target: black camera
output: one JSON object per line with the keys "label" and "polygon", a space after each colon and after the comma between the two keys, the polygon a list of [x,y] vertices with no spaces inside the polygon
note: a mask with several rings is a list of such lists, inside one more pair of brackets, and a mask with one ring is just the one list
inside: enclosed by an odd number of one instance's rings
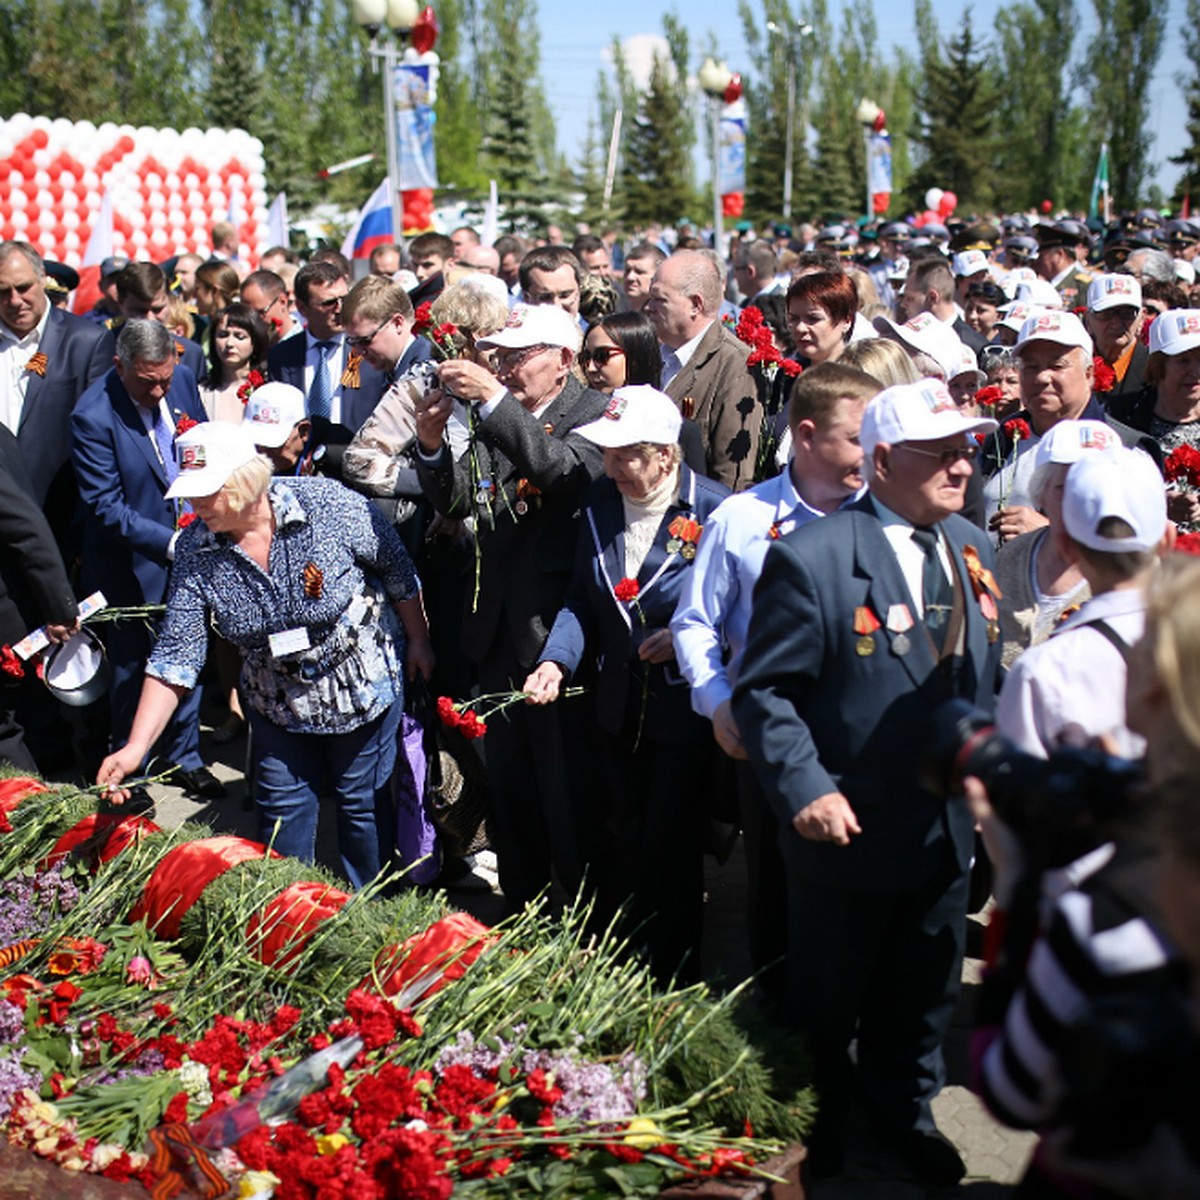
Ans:
{"label": "black camera", "polygon": [[924,786],[939,796],[961,795],[963,778],[973,776],[980,779],[997,814],[1019,839],[1033,866],[1043,869],[1067,865],[1106,839],[1106,830],[1129,816],[1137,789],[1144,779],[1141,764],[1089,749],[1059,748],[1046,760],[1022,752],[996,731],[989,715],[960,698],[942,703],[933,715],[934,735],[923,761],[921,776]]}

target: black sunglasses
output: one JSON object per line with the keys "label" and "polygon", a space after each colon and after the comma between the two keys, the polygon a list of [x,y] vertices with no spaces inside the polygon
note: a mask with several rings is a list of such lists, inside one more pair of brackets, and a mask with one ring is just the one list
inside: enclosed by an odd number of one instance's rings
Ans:
{"label": "black sunglasses", "polygon": [[592,349],[583,349],[578,356],[579,363],[585,369],[594,361],[597,366],[602,368],[606,366],[611,359],[616,356],[623,356],[624,352],[622,348],[615,346],[605,346]]}

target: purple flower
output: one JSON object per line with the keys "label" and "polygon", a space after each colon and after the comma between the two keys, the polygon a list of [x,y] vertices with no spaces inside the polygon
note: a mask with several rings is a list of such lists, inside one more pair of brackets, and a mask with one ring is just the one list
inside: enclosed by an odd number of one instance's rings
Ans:
{"label": "purple flower", "polygon": [[571,1052],[528,1051],[522,1061],[522,1070],[525,1075],[539,1068],[553,1075],[554,1083],[563,1090],[563,1097],[552,1109],[558,1121],[620,1123],[636,1115],[638,1102],[645,1094],[645,1066],[632,1052],[612,1064],[591,1062]]}
{"label": "purple flower", "polygon": [[59,864],[47,871],[29,875],[18,876],[0,883],[0,947],[7,946],[24,938],[42,933],[52,922],[53,918],[70,912],[79,900],[79,889],[71,879],[64,876],[63,867]]}
{"label": "purple flower", "polygon": [[21,1008],[5,1000],[0,1002],[0,1046],[15,1043],[22,1037],[24,1030],[24,1015]]}
{"label": "purple flower", "polygon": [[40,1089],[42,1082],[41,1073],[35,1070],[24,1071],[16,1061],[6,1058],[0,1058],[0,1123],[6,1120],[11,1109],[11,1102],[14,1095],[25,1087],[36,1091]]}

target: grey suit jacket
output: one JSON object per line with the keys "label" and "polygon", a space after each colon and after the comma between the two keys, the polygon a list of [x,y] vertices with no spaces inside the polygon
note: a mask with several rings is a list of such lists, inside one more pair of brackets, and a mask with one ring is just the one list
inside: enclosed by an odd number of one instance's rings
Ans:
{"label": "grey suit jacket", "polygon": [[679,405],[684,416],[692,419],[699,425],[707,460],[707,475],[735,492],[753,484],[762,416],[754,376],[746,364],[750,349],[725,329],[719,321],[715,321],[704,334],[691,358],[664,390]]}
{"label": "grey suit jacket", "polygon": [[[921,757],[931,742],[934,712],[940,703],[957,695],[991,711],[998,677],[1000,644],[988,640],[987,625],[966,574],[962,547],[973,546],[986,568],[994,563],[991,547],[979,529],[955,514],[942,523],[965,599],[965,642],[960,671],[951,681],[937,667],[931,643],[920,629],[909,630],[910,651],[901,655],[893,648],[896,635],[886,628],[889,609],[902,604],[915,611],[904,577],[869,498],[781,538],[768,553],[754,596],[753,614],[733,703],[734,715],[752,764],[783,827],[781,846],[791,863],[816,885],[889,890],[920,886],[968,864],[973,846],[973,822],[962,800],[936,797],[920,783]],[[791,828],[791,818],[812,801],[835,790],[847,796],[863,829],[847,847],[805,840]],[[868,607],[883,627],[872,634],[873,652],[860,654],[854,616],[860,607]]]}
{"label": "grey suit jacket", "polygon": [[602,415],[609,398],[568,376],[562,392],[537,419],[508,394],[479,427],[476,455],[478,477],[491,485],[489,506],[478,504],[470,463],[471,447],[455,462],[445,442],[435,458],[418,457],[417,470],[425,494],[439,512],[452,517],[476,516],[481,560],[478,604],[468,601],[464,624],[464,650],[479,662],[504,639],[525,669],[534,666],[561,604],[572,572],[581,502],[589,483],[602,472],[602,451],[573,431]]}

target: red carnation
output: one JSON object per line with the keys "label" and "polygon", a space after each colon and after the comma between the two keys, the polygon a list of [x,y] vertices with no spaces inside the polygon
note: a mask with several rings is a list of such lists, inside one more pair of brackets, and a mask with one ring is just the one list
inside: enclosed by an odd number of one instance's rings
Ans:
{"label": "red carnation", "polygon": [[627,603],[636,599],[640,593],[640,586],[637,580],[626,576],[614,586],[613,592],[616,600]]}
{"label": "red carnation", "polygon": [[487,730],[487,724],[476,713],[469,711],[461,714],[458,727],[465,737],[472,740],[483,737]]}
{"label": "red carnation", "polygon": [[376,1049],[389,1044],[395,1039],[397,1010],[388,1002],[361,989],[354,989],[346,999],[346,1011],[354,1021],[367,1049]]}
{"label": "red carnation", "polygon": [[1111,391],[1117,382],[1116,374],[1112,367],[1099,355],[1094,355],[1093,360],[1093,388],[1096,393],[1107,393]]}
{"label": "red carnation", "polygon": [[761,310],[755,306],[751,305],[743,309],[739,318],[734,332],[738,339],[748,344],[755,345],[757,331],[764,327],[764,319]]}
{"label": "red carnation", "polygon": [[802,373],[803,369],[802,365],[798,362],[788,358],[783,358],[781,364],[782,368],[789,377],[797,377]]}
{"label": "red carnation", "polygon": [[21,660],[12,649],[10,645],[0,646],[0,672],[14,679],[22,679],[25,673],[24,665]]}
{"label": "red carnation", "polygon": [[188,1097],[186,1092],[181,1091],[174,1096],[166,1107],[163,1116],[163,1122],[168,1124],[179,1123],[185,1123],[187,1119],[187,1111]]}
{"label": "red carnation", "polygon": [[438,716],[442,723],[452,728],[456,728],[460,722],[460,715],[454,701],[449,696],[439,696],[436,705]]}
{"label": "red carnation", "polygon": [[200,423],[189,416],[185,414],[179,417],[175,427],[175,437],[180,436],[196,426]]}
{"label": "red carnation", "polygon": [[432,306],[431,302],[426,301],[418,306],[415,311],[413,321],[413,329],[415,334],[423,334],[432,326],[433,322],[431,310]]}
{"label": "red carnation", "polygon": [[1200,486],[1200,451],[1190,445],[1184,444],[1171,451],[1164,463],[1164,476],[1168,482],[1189,484],[1195,486]]}
{"label": "red carnation", "polygon": [[1198,556],[1200,556],[1200,532],[1184,532],[1177,535],[1173,548],[1175,552]]}
{"label": "red carnation", "polygon": [[193,523],[197,518],[197,514],[193,511],[188,511],[180,515],[177,522],[177,527],[181,530],[185,529]]}
{"label": "red carnation", "polygon": [[1003,423],[1002,430],[1011,441],[1027,440],[1032,437],[1032,431],[1028,422],[1021,418],[1011,418]]}
{"label": "red carnation", "polygon": [[1003,400],[1003,389],[996,385],[989,385],[980,389],[975,393],[974,402],[982,408],[992,408]]}

